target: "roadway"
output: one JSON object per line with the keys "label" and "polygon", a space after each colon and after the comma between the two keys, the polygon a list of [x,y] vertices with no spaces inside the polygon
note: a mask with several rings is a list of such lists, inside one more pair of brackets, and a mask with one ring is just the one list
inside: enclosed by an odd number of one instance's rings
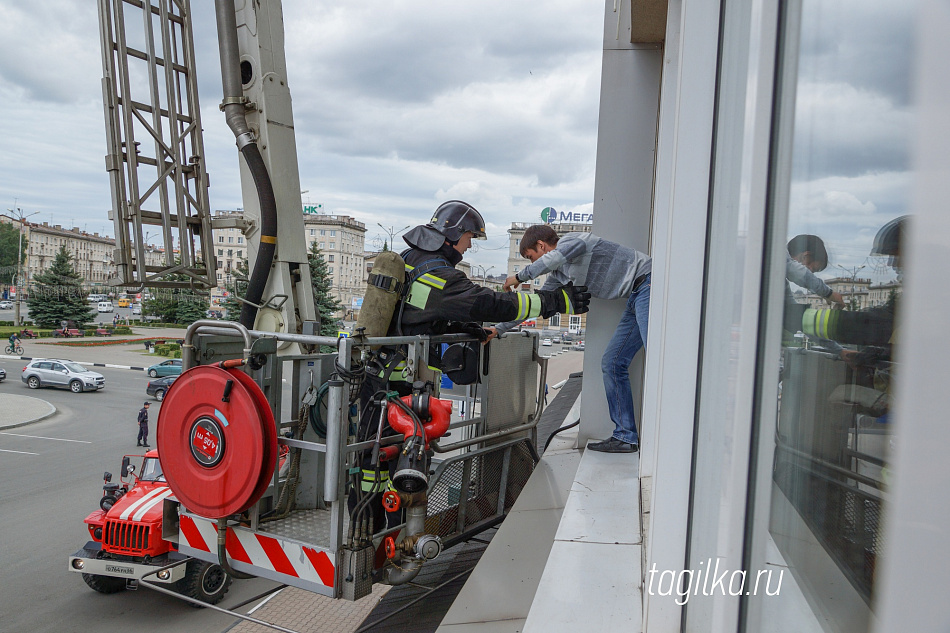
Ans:
{"label": "roadway", "polygon": [[[150,400],[151,446],[161,403],[145,396],[147,377],[142,371],[95,367],[107,380],[103,391],[78,394],[56,389],[29,390],[19,379],[24,361],[0,359],[0,366],[7,370],[7,379],[0,384],[0,407],[5,393],[37,397],[52,403],[58,411],[50,418],[25,426],[0,431],[0,563],[3,574],[3,590],[0,594],[0,633],[86,631],[101,633],[145,633],[174,630],[204,633],[222,633],[235,622],[234,618],[206,609],[195,609],[183,601],[145,589],[104,596],[89,589],[78,574],[66,570],[66,557],[81,548],[89,538],[82,519],[98,507],[104,470],[117,476],[123,454],[141,454],[134,444],[137,432],[136,415],[145,400]],[[270,580],[235,580],[222,606],[238,604],[275,586]],[[583,354],[570,351],[551,358],[548,383],[555,384],[581,368]],[[84,361],[82,348],[72,348],[69,355],[73,360]],[[560,346],[540,348],[544,355],[560,350]],[[246,612],[256,605],[254,601],[241,610]],[[155,362],[142,359],[139,366]]]}
{"label": "roadway", "polygon": [[[117,478],[123,454],[141,454],[134,444],[137,432],[136,415],[145,400],[150,400],[150,442],[154,447],[154,431],[161,404],[144,395],[147,378],[143,372],[95,367],[107,380],[103,391],[78,394],[56,389],[29,390],[20,380],[22,361],[1,360],[9,378],[0,384],[0,407],[4,392],[43,398],[59,410],[50,419],[0,432],[0,567],[3,571],[3,590],[0,595],[0,632],[62,633],[68,631],[95,631],[99,633],[146,633],[171,630],[219,633],[229,627],[236,619],[207,609],[195,609],[183,601],[145,589],[104,596],[89,589],[79,574],[67,571],[66,559],[89,540],[83,519],[97,507],[102,493],[102,472],[111,471]],[[276,585],[269,581],[257,579],[234,582],[222,606],[233,605],[259,594]]]}

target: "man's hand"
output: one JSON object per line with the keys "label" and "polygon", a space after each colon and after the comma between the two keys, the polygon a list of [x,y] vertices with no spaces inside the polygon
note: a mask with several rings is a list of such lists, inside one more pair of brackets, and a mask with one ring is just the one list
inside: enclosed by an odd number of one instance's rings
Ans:
{"label": "man's hand", "polygon": [[844,300],[842,296],[839,292],[834,291],[824,299],[834,307],[839,309],[845,306]]}
{"label": "man's hand", "polygon": [[509,291],[513,288],[517,288],[521,283],[516,276],[510,276],[506,278],[503,287],[504,291]]}
{"label": "man's hand", "polygon": [[493,327],[483,328],[488,332],[488,336],[483,343],[490,341],[498,336],[497,328]]}
{"label": "man's hand", "polygon": [[542,297],[541,317],[548,318],[556,314],[580,314],[588,312],[591,295],[587,290],[587,286],[575,286],[570,283],[555,290],[540,290],[535,292]]}

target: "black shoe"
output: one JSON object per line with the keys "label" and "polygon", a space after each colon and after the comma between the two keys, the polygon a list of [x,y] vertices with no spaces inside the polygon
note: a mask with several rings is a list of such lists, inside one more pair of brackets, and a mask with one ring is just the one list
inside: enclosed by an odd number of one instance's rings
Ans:
{"label": "black shoe", "polygon": [[136,446],[139,447],[141,447],[142,446],[141,442],[137,442]]}
{"label": "black shoe", "polygon": [[148,448],[150,448],[150,445],[146,444],[144,444],[141,446]]}
{"label": "black shoe", "polygon": [[587,448],[598,452],[615,453],[633,453],[638,452],[638,444],[625,442],[614,437],[610,437],[602,441],[588,444]]}

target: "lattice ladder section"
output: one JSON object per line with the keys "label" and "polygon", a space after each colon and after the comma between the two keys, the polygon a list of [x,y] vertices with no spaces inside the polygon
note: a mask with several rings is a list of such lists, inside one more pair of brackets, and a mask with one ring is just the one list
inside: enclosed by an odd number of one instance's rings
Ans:
{"label": "lattice ladder section", "polygon": [[[102,86],[107,138],[106,168],[110,176],[116,243],[114,258],[117,272],[116,285],[130,287],[172,287],[209,288],[216,285],[216,270],[196,77],[190,6],[188,0],[98,0],[103,68]],[[164,252],[149,248],[146,243],[161,236]]]}

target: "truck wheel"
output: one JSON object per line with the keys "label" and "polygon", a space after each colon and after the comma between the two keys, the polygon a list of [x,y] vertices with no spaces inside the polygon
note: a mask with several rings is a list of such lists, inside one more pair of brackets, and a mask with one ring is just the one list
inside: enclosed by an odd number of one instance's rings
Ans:
{"label": "truck wheel", "polygon": [[30,389],[36,389],[40,387],[40,380],[35,376],[29,377],[27,383]]}
{"label": "truck wheel", "polygon": [[230,586],[232,579],[220,565],[197,560],[192,560],[187,563],[185,575],[178,583],[178,591],[184,595],[211,604],[217,604],[223,599]]}
{"label": "truck wheel", "polygon": [[[82,578],[90,588],[97,592],[105,594],[110,594],[117,593],[124,590],[126,586],[126,580],[123,578],[112,577],[99,575],[87,574],[83,573]],[[97,558],[98,552],[93,550],[83,549],[83,556],[86,558]]]}
{"label": "truck wheel", "polygon": [[81,393],[83,390],[83,386],[82,382],[78,380],[75,380],[70,383],[70,388],[73,393]]}

